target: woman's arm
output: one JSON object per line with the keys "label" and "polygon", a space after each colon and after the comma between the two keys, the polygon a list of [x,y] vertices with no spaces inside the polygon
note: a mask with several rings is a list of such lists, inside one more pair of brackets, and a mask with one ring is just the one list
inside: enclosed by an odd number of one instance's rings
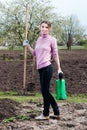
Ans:
{"label": "woman's arm", "polygon": [[51,46],[51,50],[52,56],[57,65],[58,72],[59,71],[61,71],[60,62],[59,57],[57,44],[57,40],[54,38],[52,38]]}
{"label": "woman's arm", "polygon": [[58,71],[61,71],[60,62],[58,54],[56,57],[53,57],[54,61],[56,62]]}
{"label": "woman's arm", "polygon": [[26,45],[31,54],[34,55],[34,50],[30,45],[29,43],[28,45]]}

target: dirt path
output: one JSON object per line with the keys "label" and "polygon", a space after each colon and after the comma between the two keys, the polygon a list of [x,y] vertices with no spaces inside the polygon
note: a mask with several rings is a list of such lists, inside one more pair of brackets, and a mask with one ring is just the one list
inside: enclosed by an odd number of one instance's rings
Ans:
{"label": "dirt path", "polygon": [[[0,111],[0,119],[2,122],[1,114],[2,114],[4,120],[5,116],[7,117],[14,116],[16,117],[14,121],[13,122],[5,123],[1,122],[0,125],[0,130],[87,130],[87,103],[78,103],[78,104],[66,102],[62,101],[64,102],[59,103],[59,106],[61,115],[61,119],[59,120],[54,119],[50,119],[45,121],[39,121],[35,120],[35,116],[39,115],[41,113],[42,109],[42,103],[40,102],[37,104],[33,102],[31,102],[20,104],[14,101],[7,99],[4,99],[0,100],[0,109],[2,109],[2,111]],[[27,117],[28,119],[18,118],[19,116],[19,115]],[[50,113],[52,113],[52,109],[51,108]],[[3,104],[4,103],[3,107],[1,104]]]}

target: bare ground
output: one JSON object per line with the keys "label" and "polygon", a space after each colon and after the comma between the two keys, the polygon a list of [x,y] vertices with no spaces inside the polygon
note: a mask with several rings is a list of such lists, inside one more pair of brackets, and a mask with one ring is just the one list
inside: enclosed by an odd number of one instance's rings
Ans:
{"label": "bare ground", "polygon": [[[59,54],[61,63],[62,70],[64,74],[64,78],[66,81],[66,85],[67,93],[70,94],[76,94],[83,93],[87,95],[87,50],[73,50],[69,51],[65,50],[59,50]],[[15,56],[18,54],[19,56],[19,52],[16,52],[14,50],[13,54],[14,54],[13,56],[17,58],[15,59],[17,60],[13,60],[13,58],[11,61],[7,60],[8,61],[1,60],[0,63],[0,88],[1,92],[3,89],[4,91],[11,90],[16,90],[21,91],[23,88],[23,80],[24,62],[22,59],[21,61],[17,59],[18,57]],[[27,69],[26,84],[26,88],[30,91],[40,91],[39,79],[38,72],[36,69],[36,65],[34,65],[34,75],[33,72],[33,61],[32,59],[28,59],[27,62]],[[53,60],[52,62],[54,70],[54,73],[53,78],[51,84],[51,90],[54,91],[55,91],[55,81],[58,77],[57,74],[57,70],[56,65]],[[7,53],[5,52],[0,52],[3,53]],[[10,59],[11,57],[12,55],[10,55]]]}
{"label": "bare ground", "polygon": [[[43,105],[42,101],[38,102],[38,104],[33,102],[29,102],[21,104],[20,104],[15,101],[13,101],[9,99],[3,99],[1,100],[0,101],[0,130],[87,130],[87,103],[70,103],[66,101],[64,101],[60,103],[58,103],[60,110],[61,115],[61,119],[59,120],[49,118],[51,119],[43,121],[41,121],[35,120],[35,116],[39,115],[41,113]],[[15,120],[11,122],[11,121],[8,123],[3,122],[3,118],[4,119],[10,117],[15,117]],[[24,118],[19,118],[19,115],[27,117],[28,118],[22,119]],[[52,113],[52,109],[50,109],[50,113]],[[2,118],[1,116],[2,114]]]}
{"label": "bare ground", "polygon": [[[35,103],[31,101],[31,102],[20,104],[18,102],[8,99],[1,99],[0,102],[0,130],[87,130],[87,103],[70,103],[66,101],[61,101],[61,103],[58,103],[59,105],[60,110],[61,114],[61,118],[60,120],[50,119],[47,121],[37,121],[35,120],[35,116],[39,115],[42,111],[43,105],[42,101],[38,101],[38,104]],[[87,50],[74,50],[70,51],[64,50],[60,50],[59,53],[60,54],[61,66],[64,73],[64,79],[66,80],[66,84],[67,94],[76,94],[83,93],[87,95]],[[7,61],[1,60],[0,63],[0,89],[1,91],[16,90],[20,93],[23,88],[23,61],[16,60],[14,61]],[[35,72],[33,76],[33,81],[32,78],[32,61],[30,58],[27,62],[27,89],[30,91],[37,92],[35,91],[40,91],[39,81],[38,78],[39,78],[37,70],[35,69],[34,68]],[[52,61],[54,69],[54,73],[53,78],[51,84],[51,91],[55,92],[55,81],[57,78],[56,66],[54,62],[55,61]],[[13,122],[5,123],[4,124],[3,120],[10,117],[15,117],[15,119]],[[24,114],[26,118],[19,118],[19,115],[24,116]],[[51,114],[52,112],[52,108],[50,112]]]}

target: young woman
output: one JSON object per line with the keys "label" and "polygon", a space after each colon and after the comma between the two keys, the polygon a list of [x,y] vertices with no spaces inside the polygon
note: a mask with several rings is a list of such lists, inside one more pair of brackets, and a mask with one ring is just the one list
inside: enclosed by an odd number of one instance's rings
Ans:
{"label": "young woman", "polygon": [[49,119],[49,111],[50,105],[52,106],[54,114],[53,117],[59,119],[60,111],[59,113],[59,108],[54,98],[49,91],[50,86],[50,82],[53,74],[53,68],[51,62],[51,58],[52,56],[55,61],[58,69],[57,72],[62,72],[61,70],[59,58],[57,44],[56,39],[50,35],[51,23],[48,21],[42,21],[40,25],[41,36],[37,39],[36,44],[36,46],[34,50],[27,42],[23,42],[25,43],[22,45],[26,45],[29,50],[33,56],[34,55],[36,58],[37,69],[38,71],[40,76],[40,80],[41,92],[42,93],[44,106],[43,107],[43,113],[39,116],[35,118],[39,120],[42,119],[42,120],[45,119]]}

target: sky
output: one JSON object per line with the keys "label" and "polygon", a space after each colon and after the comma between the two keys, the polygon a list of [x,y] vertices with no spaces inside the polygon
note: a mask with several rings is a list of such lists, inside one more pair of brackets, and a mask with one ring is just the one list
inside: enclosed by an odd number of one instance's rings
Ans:
{"label": "sky", "polygon": [[53,4],[54,7],[56,8],[57,12],[63,16],[66,16],[75,15],[80,22],[80,23],[86,30],[87,33],[87,0],[51,0]]}
{"label": "sky", "polygon": [[[54,9],[58,11],[55,11],[59,13],[57,14],[60,14],[62,16],[67,17],[65,16],[75,15],[80,22],[80,23],[86,30],[87,33],[87,0],[51,0],[52,4],[56,9]],[[6,1],[9,2],[13,0],[4,0],[4,2]],[[1,1],[3,0],[0,0]]]}

